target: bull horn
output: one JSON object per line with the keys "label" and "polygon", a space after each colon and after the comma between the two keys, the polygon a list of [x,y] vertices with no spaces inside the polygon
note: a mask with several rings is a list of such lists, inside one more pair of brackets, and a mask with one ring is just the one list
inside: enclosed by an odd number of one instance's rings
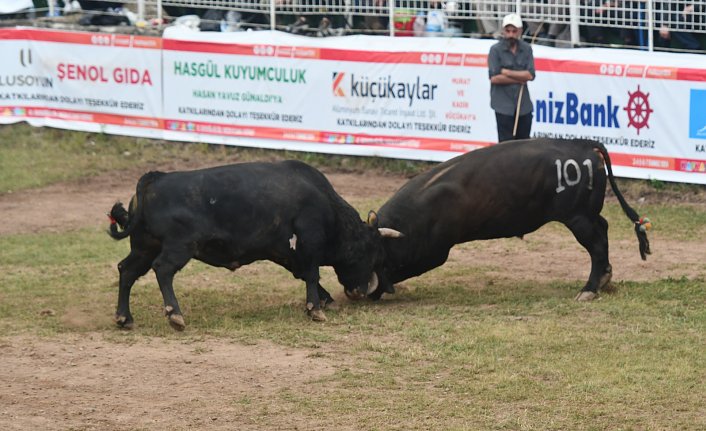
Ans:
{"label": "bull horn", "polygon": [[378,228],[379,233],[382,237],[393,238],[399,238],[404,237],[404,234],[396,230],[389,228]]}
{"label": "bull horn", "polygon": [[368,214],[367,223],[368,225],[373,227],[377,227],[378,221],[378,217],[375,211],[371,210],[370,210]]}
{"label": "bull horn", "polygon": [[377,289],[378,285],[378,277],[376,273],[377,272],[373,272],[370,280],[368,283],[367,295],[369,295],[374,292]]}

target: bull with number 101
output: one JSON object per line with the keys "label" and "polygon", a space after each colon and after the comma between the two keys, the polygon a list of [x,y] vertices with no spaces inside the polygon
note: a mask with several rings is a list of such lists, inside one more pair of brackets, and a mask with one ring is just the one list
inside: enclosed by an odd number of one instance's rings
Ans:
{"label": "bull with number 101", "polygon": [[633,223],[642,260],[651,252],[646,232],[651,226],[649,220],[641,217],[627,203],[616,185],[608,152],[601,143],[589,140],[572,140],[540,138],[507,142],[455,157],[414,178],[404,185],[378,212],[378,225],[404,234],[394,240],[383,238],[386,257],[384,269],[378,273],[379,286],[369,297],[379,299],[383,293],[394,293],[393,284],[424,273],[443,264],[454,245],[470,241],[523,236],[552,221],[564,223],[591,257],[591,272],[588,280],[575,299],[582,301],[592,300],[611,281],[612,273],[608,250],[608,224],[601,214],[608,180],[624,212]]}

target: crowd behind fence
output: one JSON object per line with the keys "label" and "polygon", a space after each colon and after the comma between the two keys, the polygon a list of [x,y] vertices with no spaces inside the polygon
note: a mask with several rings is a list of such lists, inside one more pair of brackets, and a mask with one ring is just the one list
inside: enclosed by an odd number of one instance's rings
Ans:
{"label": "crowd behind fence", "polygon": [[537,43],[560,47],[597,46],[630,47],[638,49],[702,52],[706,49],[706,1],[614,1],[592,0],[527,1],[509,0],[366,0],[124,0],[34,0],[34,11],[38,16],[77,12],[115,18],[83,22],[100,24],[104,22],[156,28],[172,23],[181,17],[182,21],[195,20],[201,30],[230,31],[273,29],[314,36],[365,34],[400,36],[438,36],[497,38],[500,34],[500,21],[506,13],[519,13],[525,22],[524,37]]}

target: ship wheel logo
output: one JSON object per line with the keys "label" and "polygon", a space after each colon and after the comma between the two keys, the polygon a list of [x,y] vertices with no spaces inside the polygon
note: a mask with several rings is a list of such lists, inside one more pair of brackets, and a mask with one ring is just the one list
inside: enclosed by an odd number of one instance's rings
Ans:
{"label": "ship wheel logo", "polygon": [[648,122],[651,114],[653,111],[650,106],[648,98],[649,98],[649,93],[643,93],[638,84],[637,91],[631,93],[628,90],[629,99],[626,107],[623,108],[627,113],[629,121],[628,127],[634,127],[637,131],[638,136],[641,129],[645,127],[649,128]]}

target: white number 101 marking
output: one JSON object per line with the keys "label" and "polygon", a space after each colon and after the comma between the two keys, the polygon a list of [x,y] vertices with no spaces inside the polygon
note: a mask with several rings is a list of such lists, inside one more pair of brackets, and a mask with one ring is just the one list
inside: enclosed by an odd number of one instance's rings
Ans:
{"label": "white number 101 marking", "polygon": [[[568,159],[562,164],[561,160],[557,159],[555,162],[557,174],[557,184],[556,193],[559,193],[565,190],[567,186],[571,187],[577,184],[581,181],[581,170],[578,163],[572,159]],[[593,185],[593,174],[592,163],[590,159],[585,159],[582,164],[587,167],[589,179],[588,189],[592,191]],[[565,187],[562,183],[562,180],[566,185]]]}

